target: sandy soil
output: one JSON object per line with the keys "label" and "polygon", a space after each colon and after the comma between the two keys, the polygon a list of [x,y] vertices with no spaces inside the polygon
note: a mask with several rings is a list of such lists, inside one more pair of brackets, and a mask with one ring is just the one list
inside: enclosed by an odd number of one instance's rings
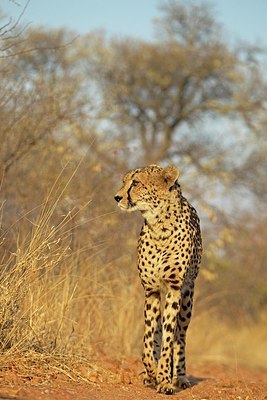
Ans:
{"label": "sandy soil", "polygon": [[[122,400],[150,400],[167,398],[167,395],[157,394],[154,389],[144,387],[139,376],[142,366],[138,360],[125,360],[121,362],[116,361],[98,360],[98,364],[88,372],[89,383],[73,381],[64,375],[44,372],[35,369],[24,373],[13,366],[0,370],[0,399],[27,400]],[[168,398],[187,400],[267,400],[267,372],[252,370],[240,367],[231,367],[224,365],[207,364],[188,367],[192,388],[176,393]]]}

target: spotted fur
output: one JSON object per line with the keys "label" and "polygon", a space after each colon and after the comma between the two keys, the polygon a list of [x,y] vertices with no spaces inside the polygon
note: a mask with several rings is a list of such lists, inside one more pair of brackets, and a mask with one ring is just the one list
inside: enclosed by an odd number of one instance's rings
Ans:
{"label": "spotted fur", "polygon": [[191,318],[194,288],[194,283],[198,273],[202,250],[201,236],[199,220],[196,211],[182,195],[178,180],[179,172],[174,166],[162,167],[153,165],[133,170],[126,174],[123,180],[123,186],[116,195],[115,199],[122,210],[131,211],[140,210],[144,218],[144,222],[138,242],[138,270],[145,294],[145,303],[144,310],[145,324],[143,362],[145,367],[144,384],[155,385],[158,391],[167,394],[172,394],[177,386],[185,389],[191,385],[186,377],[185,345],[187,329]]}

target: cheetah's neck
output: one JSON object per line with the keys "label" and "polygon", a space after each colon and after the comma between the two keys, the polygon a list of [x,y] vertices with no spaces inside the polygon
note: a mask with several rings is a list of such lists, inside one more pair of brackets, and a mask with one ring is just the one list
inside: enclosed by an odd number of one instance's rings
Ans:
{"label": "cheetah's neck", "polygon": [[175,221],[175,216],[179,215],[181,211],[181,197],[173,194],[170,198],[165,201],[161,206],[155,210],[151,211],[143,211],[142,214],[145,220],[145,222],[148,227],[150,231],[152,236],[156,239],[165,239],[170,236],[173,230],[173,226]]}

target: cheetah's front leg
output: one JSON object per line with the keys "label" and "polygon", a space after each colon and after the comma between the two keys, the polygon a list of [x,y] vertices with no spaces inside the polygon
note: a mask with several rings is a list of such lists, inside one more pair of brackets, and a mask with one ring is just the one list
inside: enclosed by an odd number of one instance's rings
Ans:
{"label": "cheetah's front leg", "polygon": [[172,382],[172,365],[173,347],[175,328],[176,330],[177,313],[179,312],[181,295],[179,290],[173,289],[169,289],[166,297],[166,301],[163,315],[162,324],[162,335],[161,354],[160,359],[158,364],[157,375],[157,391],[162,393],[169,394],[173,394],[175,388]]}
{"label": "cheetah's front leg", "polygon": [[159,356],[159,350],[160,342],[159,344],[160,326],[160,292],[146,292],[145,295],[145,310],[144,308],[145,323],[144,342],[143,361],[146,371],[144,377],[144,384],[156,384],[157,360]]}

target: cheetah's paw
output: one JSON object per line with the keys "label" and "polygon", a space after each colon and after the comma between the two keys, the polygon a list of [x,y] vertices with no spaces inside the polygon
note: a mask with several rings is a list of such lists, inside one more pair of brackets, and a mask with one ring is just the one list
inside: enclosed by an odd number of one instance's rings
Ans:
{"label": "cheetah's paw", "polygon": [[190,387],[191,386],[190,382],[187,378],[186,376],[181,376],[183,377],[179,377],[177,381],[177,386],[181,389],[186,389]]}
{"label": "cheetah's paw", "polygon": [[146,386],[153,386],[153,388],[156,384],[156,378],[154,378],[148,374],[146,370],[143,371],[139,374],[142,375],[143,384]]}
{"label": "cheetah's paw", "polygon": [[167,395],[171,395],[174,394],[174,385],[170,384],[172,383],[162,381],[162,382],[157,385],[157,391],[158,393],[162,393]]}

